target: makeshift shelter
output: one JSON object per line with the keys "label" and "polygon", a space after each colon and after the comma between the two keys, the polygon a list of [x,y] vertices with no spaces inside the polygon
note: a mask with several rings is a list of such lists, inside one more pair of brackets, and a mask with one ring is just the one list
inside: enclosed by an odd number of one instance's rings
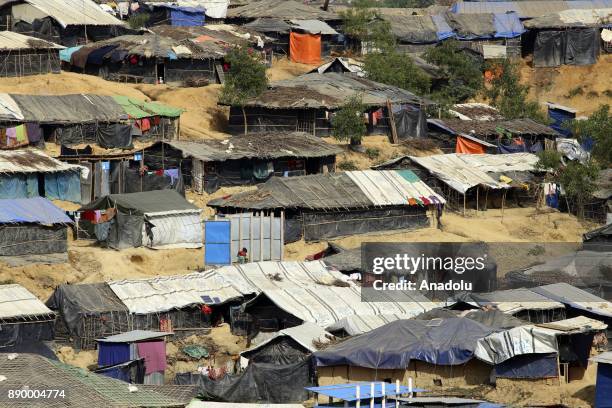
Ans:
{"label": "makeshift shelter", "polygon": [[583,247],[591,250],[595,250],[608,251],[612,250],[612,223],[603,226],[595,229],[583,234]]}
{"label": "makeshift shelter", "polygon": [[571,137],[571,130],[567,127],[572,121],[576,119],[577,110],[572,108],[549,102],[545,105],[547,105],[548,118],[552,122],[550,126],[560,134],[566,137]]}
{"label": "makeshift shelter", "polygon": [[288,328],[272,333],[261,333],[252,340],[254,346],[240,353],[241,359],[241,367],[253,363],[268,363],[280,365],[291,364],[307,359],[309,355],[319,349],[320,345],[328,342],[334,337],[314,323],[306,322],[300,325]]}
{"label": "makeshift shelter", "polygon": [[[100,408],[141,407],[175,408],[184,407],[195,397],[197,390],[193,387],[183,387],[171,385],[162,386],[140,385],[129,388],[125,382],[93,373],[73,366],[32,354],[19,354],[13,358],[9,358],[5,355],[0,356],[0,370],[6,378],[2,385],[14,389],[21,389],[24,383],[31,384],[32,389],[47,390],[58,390],[58,400],[65,406]],[[49,398],[27,399],[23,406],[35,408],[40,408],[52,406]],[[63,397],[59,394],[63,390]]]}
{"label": "makeshift shelter", "polygon": [[183,175],[184,185],[189,186],[198,193],[213,193],[221,187],[258,184],[264,182],[273,176],[286,177],[325,173],[334,173],[335,169],[336,154],[340,153],[341,149],[309,134],[300,132],[276,133],[238,136],[223,140],[181,141],[162,142],[145,149],[143,159],[144,165],[151,169],[161,168],[165,169],[176,168]]}
{"label": "makeshift shelter", "polygon": [[493,329],[469,319],[461,318],[449,318],[431,321],[413,320],[397,320],[366,333],[314,353],[314,360],[317,367],[318,380],[320,385],[342,382],[359,381],[381,381],[394,382],[398,378],[404,385],[409,377],[414,377],[416,387],[430,386],[432,380],[439,380],[445,385],[481,384],[488,381],[491,366],[472,359],[478,340],[494,333]]}
{"label": "makeshift shelter", "polygon": [[407,112],[409,116],[409,123],[395,127],[399,138],[426,136],[424,107],[430,103],[406,90],[365,79],[354,74],[326,73],[325,74],[313,73],[303,75],[293,79],[274,82],[259,97],[247,100],[243,107],[235,105],[230,107],[228,129],[232,134],[251,133],[260,133],[284,131],[303,131],[316,136],[327,136],[331,134],[332,128],[331,121],[335,111],[341,108],[347,99],[360,94],[368,116],[367,130],[369,134],[378,133],[392,134],[391,127],[396,122],[391,122],[387,106],[392,105],[394,115],[399,116],[401,112]]}
{"label": "makeshift shelter", "polygon": [[60,316],[56,321],[55,331],[57,339],[72,343],[77,349],[91,349],[95,347],[96,339],[104,336],[116,334],[137,329],[150,329],[145,326],[138,326],[138,322],[130,316],[127,307],[123,304],[106,283],[97,283],[93,284],[82,284],[70,285],[66,284],[58,286],[45,304]]}
{"label": "makeshift shelter", "polygon": [[191,7],[168,3],[149,3],[148,7],[150,11],[150,16],[147,22],[149,26],[164,24],[168,24],[172,26],[203,26],[205,22],[205,8],[200,6]]}
{"label": "makeshift shelter", "polygon": [[562,65],[590,65],[595,64],[599,55],[601,39],[600,35],[601,27],[610,26],[612,17],[612,3],[610,3],[609,8],[577,9],[562,10],[527,21],[524,25],[530,29],[535,37],[533,48],[533,61],[535,67],[550,67]]}
{"label": "makeshift shelter", "polygon": [[590,361],[597,363],[597,373],[595,389],[595,407],[604,407],[609,406],[610,401],[612,401],[612,352],[607,352],[591,358]]}
{"label": "makeshift shelter", "polygon": [[584,211],[584,217],[600,224],[608,224],[612,223],[612,169],[603,169],[599,171],[599,175],[596,181],[595,180],[596,189],[592,194],[585,206]]}
{"label": "makeshift shelter", "polygon": [[535,154],[527,153],[516,153],[512,154],[450,154],[421,157],[409,156],[390,164],[390,168],[406,168],[414,171],[417,175],[436,190],[442,193],[452,207],[458,210],[462,208],[464,213],[469,208],[480,210],[492,207],[496,208],[508,206],[508,199],[514,199],[517,205],[527,202],[534,202],[537,198],[534,192],[534,186],[540,182],[541,173],[535,168],[538,158]]}
{"label": "makeshift shelter", "polygon": [[89,0],[11,0],[0,3],[0,13],[3,21],[8,21],[8,29],[64,45],[71,46],[93,40],[97,41],[120,35],[127,30],[126,24],[103,10],[93,1]]}
{"label": "makeshift shelter", "polygon": [[81,203],[81,178],[87,179],[88,174],[87,169],[80,166],[65,163],[48,156],[38,149],[27,148],[18,150],[0,150],[0,199],[15,199],[32,198],[40,196],[53,200],[62,200]]}
{"label": "makeshift shelter", "polygon": [[[455,148],[454,153],[483,153],[487,152],[504,154],[521,152],[526,153],[536,153],[543,150],[545,146],[552,143],[560,134],[550,127],[536,122],[528,118],[508,120],[464,120],[460,118],[454,119],[428,119],[428,136],[443,141],[445,147],[450,149]],[[480,145],[479,149],[471,144]]]}
{"label": "makeshift shelter", "polygon": [[60,62],[57,52],[65,47],[63,47],[51,42],[9,31],[2,31],[0,34],[0,76],[5,77],[20,77],[25,76],[60,72]]}
{"label": "makeshift shelter", "polygon": [[11,265],[18,265],[22,263],[38,263],[55,262],[59,260],[68,261],[67,250],[67,225],[74,223],[64,212],[47,200],[41,197],[13,199],[0,199],[0,260]]}
{"label": "makeshift shelter", "polygon": [[227,22],[245,23],[260,18],[265,18],[278,19],[288,21],[293,19],[308,20],[316,20],[335,23],[339,23],[341,18],[338,14],[318,8],[317,6],[305,4],[294,0],[265,0],[257,2],[251,2],[246,5],[228,10],[227,17]]}
{"label": "makeshift shelter", "polygon": [[154,190],[149,192],[122,194],[112,194],[98,199],[80,209],[81,217],[79,228],[94,228],[97,240],[115,249],[121,249],[144,246],[157,249],[166,248],[198,248],[202,246],[203,240],[203,233],[200,217],[202,210],[186,201],[180,194],[172,190]]}
{"label": "makeshift shelter", "polygon": [[182,86],[191,86],[199,84],[220,83],[223,76],[221,65],[228,48],[210,38],[195,35],[189,39],[176,39],[150,33],[142,35],[126,35],[80,47],[69,55],[67,53],[63,59],[74,71],[97,75],[107,80],[155,84],[159,83],[178,84]]}
{"label": "makeshift shelter", "polygon": [[284,242],[293,242],[303,237],[306,241],[319,240],[333,237],[388,230],[421,228],[430,225],[428,210],[437,211],[440,215],[445,201],[411,171],[373,171],[368,170],[287,178],[273,177],[255,191],[236,194],[210,201],[207,205],[214,208],[221,214],[242,213],[252,211],[270,211],[284,218]]}
{"label": "makeshift shelter", "polygon": [[53,340],[54,336],[54,332],[53,328],[56,315],[37,298],[25,288],[17,284],[0,285],[0,323],[2,326],[0,333],[0,353],[6,347],[18,345],[33,341],[40,341]]}
{"label": "makeshift shelter", "polygon": [[456,2],[451,6],[450,11],[456,14],[506,13],[507,12],[516,12],[521,20],[533,19],[539,17],[565,10],[585,10],[601,8],[612,8],[612,2],[609,0],[582,0],[574,1],[552,0],[516,1],[492,1],[474,2],[461,0]]}
{"label": "makeshift shelter", "polygon": [[482,103],[472,102],[474,103],[468,103],[454,104],[449,110],[449,114],[459,119],[470,121],[470,120],[477,121],[482,121],[503,120],[505,119],[501,114],[498,109],[490,105]]}
{"label": "makeshift shelter", "polygon": [[166,352],[165,337],[174,334],[169,332],[160,332],[136,330],[98,339],[98,366],[103,369],[97,371],[108,377],[120,379],[130,383],[160,385],[164,384],[164,374],[166,366]]}

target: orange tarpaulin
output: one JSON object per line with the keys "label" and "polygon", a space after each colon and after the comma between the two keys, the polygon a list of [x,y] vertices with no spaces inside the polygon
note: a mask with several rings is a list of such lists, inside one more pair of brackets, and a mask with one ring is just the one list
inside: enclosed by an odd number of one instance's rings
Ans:
{"label": "orange tarpaulin", "polygon": [[457,135],[456,148],[456,153],[480,154],[484,154],[485,150],[484,146],[478,143],[462,137]]}
{"label": "orange tarpaulin", "polygon": [[319,64],[321,61],[321,34],[303,34],[292,32],[290,34],[290,61],[307,64]]}

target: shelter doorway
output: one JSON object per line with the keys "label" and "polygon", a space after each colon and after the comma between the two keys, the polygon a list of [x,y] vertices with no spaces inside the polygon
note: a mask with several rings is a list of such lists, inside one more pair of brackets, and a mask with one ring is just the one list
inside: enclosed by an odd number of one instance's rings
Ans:
{"label": "shelter doorway", "polygon": [[162,84],[166,83],[165,67],[165,63],[160,63],[156,64],[156,81],[158,84]]}

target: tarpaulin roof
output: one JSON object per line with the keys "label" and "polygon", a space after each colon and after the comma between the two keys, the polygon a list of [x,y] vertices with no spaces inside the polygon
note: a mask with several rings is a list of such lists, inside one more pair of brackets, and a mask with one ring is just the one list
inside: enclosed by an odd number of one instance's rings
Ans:
{"label": "tarpaulin roof", "polygon": [[563,304],[545,297],[526,288],[520,288],[484,293],[472,293],[468,296],[480,306],[493,306],[504,313],[513,314],[525,310],[546,310],[564,308]]}
{"label": "tarpaulin roof", "polygon": [[45,49],[53,49],[60,50],[65,48],[63,46],[37,38],[10,31],[0,31],[0,51],[15,50],[21,50],[32,49],[36,50]]}
{"label": "tarpaulin roof", "polygon": [[[404,319],[417,318],[414,314],[392,315],[380,314],[382,315],[350,315],[330,325],[326,329],[331,332],[343,330],[350,336],[354,336],[369,332],[377,328],[385,325],[391,322]],[[418,313],[420,315],[428,312]]]}
{"label": "tarpaulin roof", "polygon": [[469,189],[478,185],[483,185],[495,189],[510,188],[510,185],[494,179],[489,173],[520,172],[534,171],[538,159],[536,155],[528,153],[517,153],[513,154],[449,154],[435,155],[423,157],[409,156],[410,160],[420,165],[453,189],[463,194]]}
{"label": "tarpaulin roof", "polygon": [[109,282],[109,286],[117,296],[128,308],[133,313],[145,314],[165,311],[197,304],[220,304],[245,295],[258,293],[262,290],[276,288],[280,286],[309,286],[330,284],[337,280],[347,280],[342,274],[326,267],[322,262],[278,262],[268,261],[228,266],[199,273],[193,273],[185,275]]}
{"label": "tarpaulin roof", "polygon": [[206,16],[217,19],[222,19],[226,17],[228,6],[231,0],[175,0],[171,1],[163,0],[147,0],[144,4],[156,6],[164,5],[168,7],[171,6],[176,7],[189,8],[205,11]]}
{"label": "tarpaulin roof", "polygon": [[533,18],[557,12],[562,10],[581,9],[593,9],[612,8],[612,0],[581,0],[575,1],[553,0],[517,1],[475,1],[460,1],[454,3],[450,10],[454,13],[462,14],[505,13],[511,11],[518,13],[519,17],[523,19]]}
{"label": "tarpaulin roof", "polygon": [[366,79],[353,74],[343,73],[308,73],[296,78],[274,82],[270,84],[269,88],[256,98],[248,100],[245,105],[277,109],[314,109],[318,108],[339,109],[345,102],[347,98],[357,95],[361,95],[363,105],[383,107],[390,101],[394,104],[407,104],[420,105],[430,102],[406,90]]}
{"label": "tarpaulin roof", "polygon": [[98,339],[95,341],[106,343],[128,343],[161,338],[174,334],[170,332],[166,332],[143,330],[133,330],[126,332]]}
{"label": "tarpaulin roof", "polygon": [[0,174],[5,173],[46,173],[68,171],[77,171],[81,172],[84,168],[80,166],[66,163],[58,160],[47,155],[40,150],[32,148],[26,148],[15,150],[0,150]]}
{"label": "tarpaulin roof", "polygon": [[340,34],[326,23],[327,22],[316,20],[300,20],[294,19],[290,20],[292,28],[298,30],[313,34],[332,35],[337,35]]}
{"label": "tarpaulin roof", "polygon": [[244,27],[258,31],[264,33],[268,32],[283,33],[288,33],[292,27],[282,19],[274,18],[259,18],[244,25]]}
{"label": "tarpaulin roof", "polygon": [[612,303],[590,293],[586,291],[563,282],[531,288],[531,290],[546,298],[565,304],[571,307],[605,317],[612,318]]}
{"label": "tarpaulin roof", "polygon": [[72,25],[105,26],[123,26],[124,23],[108,13],[104,11],[94,2],[90,0],[22,0],[26,3],[43,13],[51,17],[64,27]]}
{"label": "tarpaulin roof", "polygon": [[[382,18],[389,23],[392,33],[400,42],[413,43],[433,43],[440,40],[440,35],[438,34],[439,28],[434,21],[432,16],[402,15],[387,15]],[[441,25],[441,20],[437,22]],[[445,31],[443,26],[443,31]]]}
{"label": "tarpaulin roof", "polygon": [[50,318],[54,317],[54,313],[48,308],[35,296],[21,285],[15,284],[9,284],[7,285],[0,285],[0,319],[5,320],[30,318],[28,319],[37,319],[43,317]]}
{"label": "tarpaulin roof", "polygon": [[560,134],[550,127],[536,122],[529,118],[506,120],[507,119],[493,120],[465,120],[452,118],[450,119],[431,119],[427,122],[447,127],[457,133],[472,134],[478,137],[490,137],[499,135],[500,130],[504,130],[518,136],[524,136],[531,135],[556,137]]}
{"label": "tarpaulin roof", "polygon": [[306,350],[310,352],[315,352],[318,348],[314,342],[327,343],[333,336],[322,328],[315,324],[308,322],[304,322],[303,324],[289,328],[284,329],[274,333],[264,341],[240,353],[247,358],[250,353],[263,347],[279,337],[288,337],[290,338],[299,344]]}
{"label": "tarpaulin roof", "polygon": [[450,318],[433,321],[413,320],[398,320],[364,334],[329,347],[325,350],[314,353],[314,358],[317,366],[326,366],[345,365],[376,369],[406,369],[412,359],[439,365],[455,365],[464,364],[472,358],[478,340],[490,335],[494,330],[472,320],[463,318]]}
{"label": "tarpaulin roof", "polygon": [[526,325],[517,327],[501,332],[493,333],[488,336],[478,340],[474,353],[477,358],[490,364],[498,364],[516,356],[530,354],[557,353],[558,349],[556,336],[561,332],[555,330],[539,327],[532,325]]}
{"label": "tarpaulin roof", "polygon": [[492,120],[502,120],[505,118],[500,114],[498,109],[489,105],[482,103],[463,103],[453,105],[449,110],[450,114],[460,119],[465,120],[485,121]]}
{"label": "tarpaulin roof", "polygon": [[200,213],[202,210],[189,202],[175,190],[154,190],[152,191],[131,193],[119,194],[113,194],[97,199],[97,200],[82,207],[81,210],[94,210],[118,207],[125,211],[134,213],[147,214],[151,214],[170,213],[174,214],[185,213]]}
{"label": "tarpaulin roof", "polygon": [[285,20],[298,19],[313,19],[325,21],[336,20],[340,20],[340,16],[332,12],[322,10],[316,6],[313,6],[292,0],[263,0],[250,3],[246,5],[228,10],[227,18],[239,18],[252,19],[264,17],[267,18],[276,18]]}
{"label": "tarpaulin roof", "polygon": [[605,330],[608,326],[608,325],[600,321],[583,316],[579,316],[568,319],[538,324],[538,326],[552,329],[567,333],[580,333],[584,332]]}
{"label": "tarpaulin roof", "polygon": [[559,28],[576,27],[607,27],[612,26],[612,7],[605,9],[591,9],[569,10],[565,10],[535,18],[525,22],[525,27],[532,29]]}
{"label": "tarpaulin roof", "polygon": [[137,119],[154,116],[175,117],[173,118],[179,117],[184,110],[180,108],[177,108],[155,102],[145,102],[145,101],[125,96],[112,96],[115,100],[125,111],[131,118]]}
{"label": "tarpaulin roof", "polygon": [[415,199],[419,205],[427,204],[423,197],[432,204],[444,204],[445,200],[417,177],[411,170],[399,170],[383,171],[365,170],[328,174],[301,176],[282,178],[274,177],[254,191],[241,193],[231,196],[210,201],[208,206],[246,208],[297,208],[320,209],[347,208],[367,208],[381,206],[410,205],[408,199]]}
{"label": "tarpaulin roof", "polygon": [[0,224],[13,223],[34,223],[46,225],[59,224],[70,224],[74,222],[65,214],[65,212],[46,199],[41,197],[33,197],[35,198],[12,199],[0,199]]}
{"label": "tarpaulin roof", "polygon": [[302,132],[276,132],[251,135],[243,135],[222,140],[176,141],[163,142],[181,151],[185,157],[190,157],[207,162],[245,159],[273,159],[285,157],[308,158],[334,156],[343,152],[340,148],[310,134]]}

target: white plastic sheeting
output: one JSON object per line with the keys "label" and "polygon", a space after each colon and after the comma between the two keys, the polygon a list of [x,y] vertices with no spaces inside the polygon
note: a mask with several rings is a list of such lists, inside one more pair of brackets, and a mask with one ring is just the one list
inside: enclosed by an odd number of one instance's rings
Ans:
{"label": "white plastic sheeting", "polygon": [[516,153],[514,154],[445,154],[422,157],[410,156],[411,160],[426,169],[450,187],[463,194],[469,189],[478,185],[483,185],[495,189],[504,189],[510,186],[491,177],[488,173],[518,172],[535,170],[535,166],[539,159],[535,154],[527,153]]}
{"label": "white plastic sheeting", "polygon": [[[273,333],[263,341],[257,343],[258,337],[253,340],[257,344],[239,354],[247,353],[262,347],[279,337],[289,337],[306,349],[311,352],[317,351],[317,347],[313,344],[316,341],[323,343],[328,342],[333,336],[329,333],[317,325],[309,322],[306,322],[300,325]],[[259,333],[263,335],[268,333]]]}
{"label": "white plastic sheeting", "polygon": [[301,30],[311,34],[334,35],[340,34],[325,22],[318,20],[290,20],[293,29]]}
{"label": "white plastic sheeting", "polygon": [[360,189],[373,204],[382,206],[393,205],[406,205],[409,198],[417,198],[424,197],[428,198],[434,195],[442,205],[446,201],[421,180],[410,182],[400,175],[399,171],[389,170],[378,171],[374,170],[366,170],[362,171],[350,171],[345,173]]}
{"label": "white plastic sheeting", "polygon": [[[151,225],[152,239],[148,239],[147,246],[158,249],[161,248],[199,248],[203,246],[203,227],[200,218],[200,212],[195,213],[170,214],[152,213],[146,213],[146,219]],[[146,231],[147,227],[146,222],[143,226],[143,237],[148,237]]]}
{"label": "white plastic sheeting", "polygon": [[498,364],[513,357],[526,354],[547,353],[558,353],[556,337],[557,331],[529,325],[517,327],[503,332],[492,334],[478,341],[474,354],[477,358],[490,364]]}
{"label": "white plastic sheeting", "polygon": [[8,94],[4,93],[0,93],[0,119],[5,120],[14,121],[19,121],[24,119],[24,116],[20,108],[13,98]]}
{"label": "white plastic sheeting", "polygon": [[335,331],[344,330],[348,335],[352,336],[362,334],[370,331],[396,320],[413,318],[417,314],[390,315],[383,314],[379,315],[354,315],[346,317],[334,323],[326,328],[329,331]]}
{"label": "white plastic sheeting", "polygon": [[51,17],[64,27],[71,25],[110,26],[113,25],[120,26],[124,25],[124,23],[101,9],[97,4],[90,0],[24,0],[23,4],[13,6],[14,19],[21,19],[26,22],[31,23],[33,19],[47,16]]}
{"label": "white plastic sheeting", "polygon": [[38,316],[52,316],[55,314],[29,291],[20,285],[16,284],[10,284],[8,285],[0,285],[0,319],[26,318],[34,318]]}

